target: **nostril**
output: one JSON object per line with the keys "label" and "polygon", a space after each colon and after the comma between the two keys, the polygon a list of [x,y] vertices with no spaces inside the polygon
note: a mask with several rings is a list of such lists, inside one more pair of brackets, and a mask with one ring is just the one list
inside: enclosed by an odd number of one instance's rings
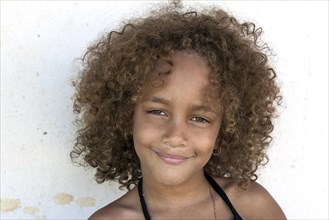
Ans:
{"label": "nostril", "polygon": [[163,142],[166,146],[173,147],[182,147],[187,145],[187,141],[185,137],[179,136],[170,136],[172,137],[164,138]]}
{"label": "nostril", "polygon": [[179,147],[186,146],[187,144],[187,128],[183,121],[179,120],[173,121],[175,120],[171,121],[169,126],[168,126],[166,131],[163,137],[162,141],[166,146],[175,147]]}

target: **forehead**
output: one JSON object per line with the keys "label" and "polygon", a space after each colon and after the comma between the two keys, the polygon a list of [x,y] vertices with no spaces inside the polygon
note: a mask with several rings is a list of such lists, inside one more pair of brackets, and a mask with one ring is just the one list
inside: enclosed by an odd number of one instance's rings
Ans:
{"label": "forehead", "polygon": [[205,59],[195,53],[188,52],[182,51],[184,52],[177,52],[166,58],[159,59],[152,75],[149,81],[143,84],[142,89],[142,94],[143,98],[149,98],[154,95],[162,95],[167,96],[173,99],[178,98],[182,101],[192,97],[195,102],[203,103],[214,102],[213,98],[208,98],[215,94],[211,94],[213,85],[211,85],[209,79],[211,72]]}
{"label": "forehead", "polygon": [[[186,51],[180,51],[173,53],[168,56],[160,58],[157,62],[155,66],[154,70],[150,76],[148,82],[155,88],[165,85],[172,84],[172,82],[179,81],[183,85],[189,83],[195,88],[195,86],[199,86],[206,87],[209,83],[209,69],[205,59],[200,56],[194,52]],[[144,85],[148,86],[148,83],[144,83]],[[195,83],[197,81],[200,80],[199,83]]]}
{"label": "forehead", "polygon": [[[150,81],[154,84],[160,84],[164,82],[164,80],[169,81],[173,78],[181,77],[185,79],[181,81],[191,81],[195,77],[202,78],[205,85],[209,82],[209,74],[210,72],[206,60],[199,55],[195,52],[191,51],[179,51],[170,54],[169,56],[163,57],[158,60],[156,64],[153,72],[150,77],[149,81]],[[175,73],[175,77],[172,76],[174,72]],[[154,81],[162,81],[158,83]]]}

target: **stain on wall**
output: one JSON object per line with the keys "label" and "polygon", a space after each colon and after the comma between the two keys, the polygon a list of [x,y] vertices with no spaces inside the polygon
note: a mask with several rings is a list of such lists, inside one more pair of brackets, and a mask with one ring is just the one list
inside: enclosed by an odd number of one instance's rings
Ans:
{"label": "stain on wall", "polygon": [[95,205],[95,198],[91,197],[82,197],[76,200],[76,204],[77,204],[81,207],[90,207]]}
{"label": "stain on wall", "polygon": [[53,197],[53,201],[57,204],[63,205],[66,204],[71,203],[69,202],[73,201],[73,197],[74,198],[72,195],[64,193],[59,193],[61,194],[58,194]]}
{"label": "stain on wall", "polygon": [[1,212],[6,212],[13,211],[19,208],[20,208],[21,204],[21,201],[19,199],[15,199],[5,198],[3,200],[2,198],[0,204],[1,208]]}
{"label": "stain on wall", "polygon": [[24,213],[27,214],[33,215],[37,213],[38,211],[39,213],[39,208],[30,206],[28,206],[24,208]]}

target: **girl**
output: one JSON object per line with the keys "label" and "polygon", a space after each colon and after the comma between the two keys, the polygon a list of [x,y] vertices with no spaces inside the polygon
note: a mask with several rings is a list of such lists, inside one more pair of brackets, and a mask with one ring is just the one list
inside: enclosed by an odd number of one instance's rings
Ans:
{"label": "girl", "polygon": [[201,12],[188,11],[176,6],[161,8],[151,12],[149,16],[128,22],[119,32],[113,31],[106,35],[90,48],[83,59],[85,66],[76,85],[77,92],[74,107],[75,112],[81,114],[80,120],[84,126],[79,130],[76,143],[71,155],[72,159],[82,157],[87,164],[96,168],[96,178],[99,183],[114,179],[129,190],[125,195],[94,213],[89,219],[282,219],[286,219],[283,211],[267,191],[256,182],[257,177],[255,173],[259,165],[267,163],[265,150],[270,144],[276,105],[280,103],[279,89],[275,81],[276,75],[274,70],[269,66],[266,54],[268,48],[261,44],[259,38],[262,29],[256,29],[253,23],[240,23],[234,17],[219,9],[206,10]]}

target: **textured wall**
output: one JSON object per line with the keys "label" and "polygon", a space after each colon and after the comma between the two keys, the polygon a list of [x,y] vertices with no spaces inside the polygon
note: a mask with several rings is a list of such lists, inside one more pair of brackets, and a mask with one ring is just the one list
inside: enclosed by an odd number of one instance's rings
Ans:
{"label": "textured wall", "polygon": [[[93,170],[77,167],[70,162],[69,153],[74,141],[74,131],[72,105],[73,90],[69,82],[76,68],[73,59],[81,57],[88,44],[99,36],[105,29],[109,30],[122,19],[138,14],[149,5],[138,1],[125,2],[113,1],[90,2],[86,1],[20,1],[1,1],[1,215],[1,219],[69,219],[76,218],[85,219],[93,212],[124,193],[118,190],[116,184],[106,184],[98,185],[93,179]],[[265,30],[264,38],[277,55],[274,60],[285,99],[285,105],[275,131],[275,139],[270,152],[270,163],[260,171],[260,182],[268,189],[280,204],[290,219],[328,219],[328,45],[328,2],[294,1],[281,2],[275,1],[264,2],[212,1],[211,4],[217,4],[229,10],[242,19],[254,21]]]}

